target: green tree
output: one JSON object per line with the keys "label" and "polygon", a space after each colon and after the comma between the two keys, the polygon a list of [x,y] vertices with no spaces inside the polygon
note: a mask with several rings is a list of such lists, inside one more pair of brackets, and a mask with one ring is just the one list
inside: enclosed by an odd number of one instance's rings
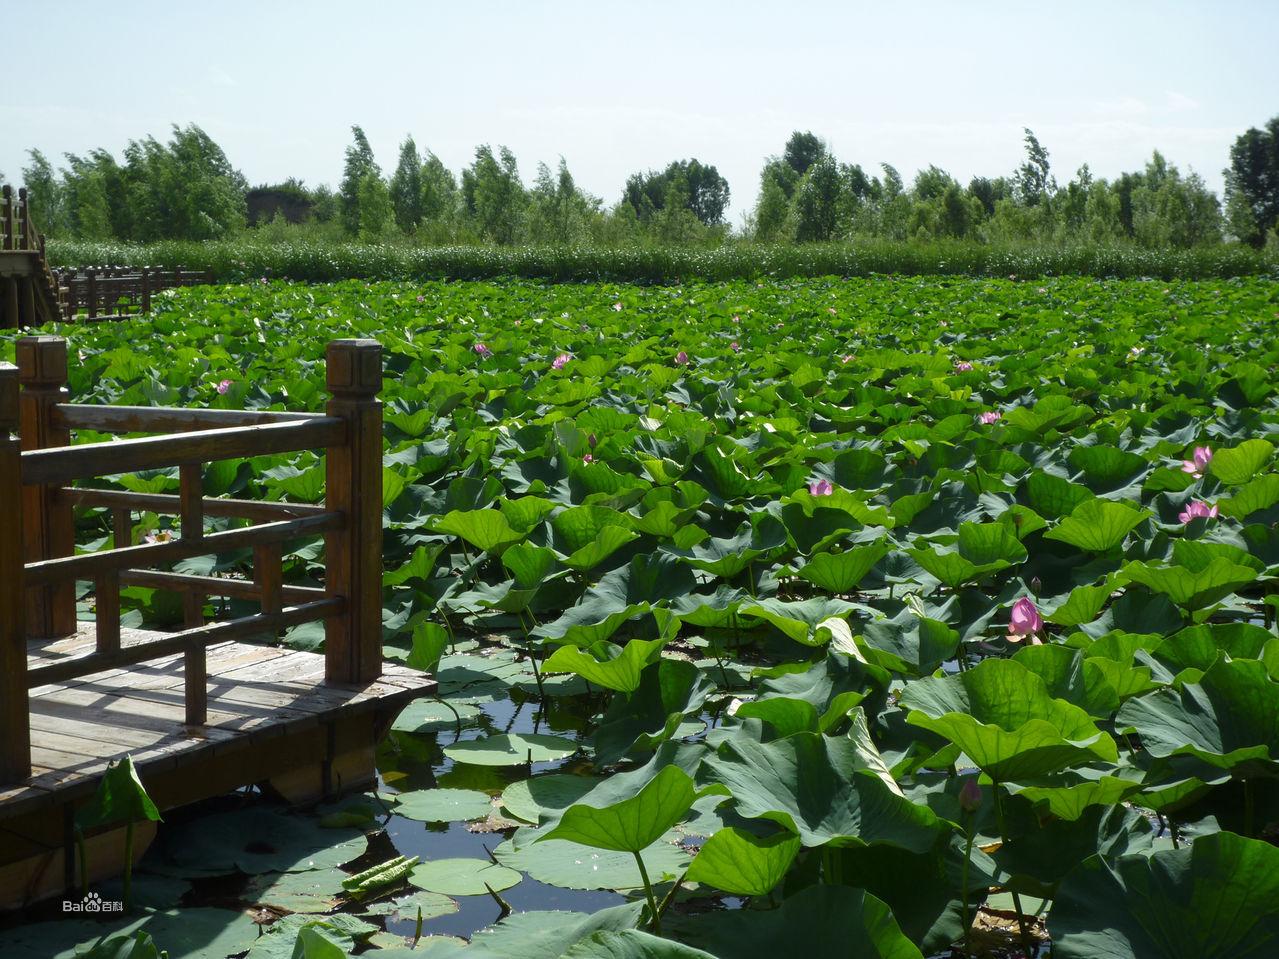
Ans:
{"label": "green tree", "polygon": [[423,220],[436,223],[451,222],[457,212],[458,188],[456,180],[452,173],[434,153],[429,150],[421,171],[421,208]]}
{"label": "green tree", "polygon": [[562,156],[555,174],[546,164],[539,164],[538,175],[529,196],[529,237],[533,242],[562,245],[577,241],[586,234],[590,220],[599,213],[600,200],[586,194],[577,187]]}
{"label": "green tree", "polygon": [[1242,241],[1258,247],[1265,243],[1267,233],[1279,227],[1279,115],[1270,119],[1262,129],[1251,128],[1237,138],[1230,150],[1230,165],[1224,172],[1226,204],[1231,233]]}
{"label": "green tree", "polygon": [[501,244],[513,244],[519,237],[527,197],[519,176],[516,158],[508,148],[502,146],[497,157],[487,144],[477,148],[474,164],[463,172],[462,192],[467,212],[474,221],[485,239]]}
{"label": "green tree", "polygon": [[1017,197],[1024,205],[1033,206],[1048,200],[1056,190],[1056,183],[1051,173],[1048,151],[1043,147],[1030,129],[1025,127],[1026,161],[1020,166],[1014,175],[1013,180]]}
{"label": "green tree", "polygon": [[360,230],[359,191],[364,178],[371,173],[381,178],[381,171],[375,160],[371,147],[364,132],[359,125],[352,126],[353,142],[346,150],[343,175],[339,188],[341,222],[349,235],[356,235]]}
{"label": "green tree", "polygon": [[788,140],[783,152],[783,160],[798,176],[802,176],[816,163],[828,154],[827,148],[824,142],[810,131],[802,132],[794,131]]}
{"label": "green tree", "polygon": [[761,188],[754,214],[754,239],[763,242],[774,242],[783,238],[789,207],[787,194],[776,178],[768,173],[767,168],[761,179]]}
{"label": "green tree", "polygon": [[410,134],[402,143],[396,169],[390,181],[390,196],[396,222],[403,233],[412,233],[420,223],[423,214],[422,163],[416,144]]}
{"label": "green tree", "polygon": [[378,172],[370,171],[361,180],[357,191],[358,211],[359,216],[358,237],[363,242],[378,242],[384,239],[393,221],[395,213],[390,192],[386,183]]}
{"label": "green tree", "polygon": [[63,232],[64,224],[63,198],[61,185],[50,162],[39,149],[28,150],[29,164],[22,169],[23,183],[27,189],[32,219],[38,230],[50,236],[55,236]]}
{"label": "green tree", "polygon": [[[721,224],[730,198],[729,185],[713,165],[706,165],[695,159],[673,162],[660,172],[637,173],[628,178],[622,200],[630,204],[641,221],[646,221],[665,207],[668,197],[677,196],[681,198],[685,208],[692,212],[703,225],[710,226]],[[670,186],[678,181],[678,189],[671,193]]]}
{"label": "green tree", "polygon": [[799,241],[827,241],[836,237],[841,187],[838,165],[832,156],[826,155],[815,162],[804,175],[797,189],[794,201],[795,225],[795,238]]}

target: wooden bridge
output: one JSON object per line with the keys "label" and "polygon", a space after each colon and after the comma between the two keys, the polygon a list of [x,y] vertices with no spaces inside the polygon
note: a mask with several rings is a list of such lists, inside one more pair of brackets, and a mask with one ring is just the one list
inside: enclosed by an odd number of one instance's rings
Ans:
{"label": "wooden bridge", "polygon": [[29,328],[53,322],[94,321],[116,319],[150,312],[153,294],[173,288],[213,282],[209,271],[126,267],[50,268],[45,253],[46,241],[33,224],[26,189],[18,189],[16,196],[10,185],[0,187],[0,329]]}
{"label": "wooden bridge", "polygon": [[[75,875],[74,810],[92,795],[107,763],[129,753],[161,810],[252,784],[265,784],[292,802],[310,800],[372,781],[374,747],[402,706],[436,687],[423,673],[381,661],[381,348],[374,340],[335,341],[327,349],[328,406],[325,414],[83,405],[67,401],[67,343],[57,337],[26,337],[17,341],[17,368],[0,364],[0,829],[0,907],[15,906],[70,888]],[[201,489],[204,462],[301,450],[326,450],[326,501],[322,506],[204,497]],[[185,628],[169,634],[120,628],[120,590],[125,584],[172,590],[184,596]],[[327,555],[323,588],[282,583],[282,549],[291,541],[323,536]],[[72,484],[127,472],[172,467],[180,471],[178,495],[144,494]],[[165,570],[174,560],[252,550],[253,578],[197,576]],[[113,528],[112,548],[76,554],[77,510],[108,510]],[[294,651],[272,644],[279,631],[312,621],[324,621],[324,655]],[[179,533],[166,541],[135,543],[134,514],[140,510],[179,517]],[[105,875],[121,866],[119,837],[88,837],[90,874]],[[233,619],[205,622],[209,596],[257,601],[258,612]],[[71,446],[72,432],[85,429],[110,434],[158,434]],[[92,590],[94,621],[77,622],[77,584]]]}

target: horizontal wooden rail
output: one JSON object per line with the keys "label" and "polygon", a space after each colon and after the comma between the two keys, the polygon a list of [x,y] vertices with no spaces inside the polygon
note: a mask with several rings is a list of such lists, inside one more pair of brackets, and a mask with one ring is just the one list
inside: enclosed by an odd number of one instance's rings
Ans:
{"label": "horizontal wooden rail", "polygon": [[[119,575],[120,585],[177,591],[195,590],[205,595],[254,600],[260,599],[263,592],[262,586],[253,580],[186,574],[148,570],[123,570]],[[324,588],[280,585],[280,595],[287,600],[304,603],[326,596]]]}
{"label": "horizontal wooden rail", "polygon": [[204,555],[211,555],[236,549],[269,545],[343,529],[347,519],[343,513],[331,511],[312,516],[275,522],[160,543],[125,547],[78,555],[38,561],[25,565],[26,586],[39,587],[73,580],[95,580],[98,575]]}
{"label": "horizontal wooden rail", "polygon": [[121,440],[27,451],[22,454],[22,483],[29,486],[61,485],[74,480],[226,459],[341,446],[346,441],[346,423],[342,418],[325,416],[310,420],[208,430],[192,433]]}
{"label": "horizontal wooden rail", "polygon": [[167,433],[323,419],[323,414],[293,412],[209,409],[192,409],[164,407],[111,406],[95,404],[61,404],[52,409],[52,420],[57,429],[86,429],[111,433],[150,432]]}
{"label": "horizontal wooden rail", "polygon": [[[181,511],[181,497],[173,494],[152,494],[118,490],[108,490],[79,487],[61,487],[58,491],[60,497],[77,507],[146,510],[163,515],[179,515]],[[201,509],[205,516],[246,519],[267,522],[285,519],[321,515],[327,512],[324,506],[316,504],[300,504],[277,501],[263,501],[228,498],[201,498]]]}
{"label": "horizontal wooden rail", "polygon": [[284,608],[278,613],[260,614],[217,622],[171,634],[161,639],[130,645],[107,653],[97,652],[27,669],[27,688],[31,688],[71,680],[127,665],[133,665],[221,642],[270,633],[339,615],[344,611],[345,601],[338,596]]}

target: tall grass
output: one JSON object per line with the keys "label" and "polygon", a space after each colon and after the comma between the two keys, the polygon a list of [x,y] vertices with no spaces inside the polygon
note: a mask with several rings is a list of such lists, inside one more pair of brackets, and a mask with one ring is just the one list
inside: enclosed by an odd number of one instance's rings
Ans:
{"label": "tall grass", "polygon": [[508,275],[557,281],[600,281],[668,283],[691,279],[721,280],[781,277],[897,275],[955,275],[1030,278],[1058,275],[1082,275],[1102,277],[1211,278],[1279,273],[1279,256],[1236,244],[1181,250],[1152,250],[1129,245],[1013,246],[960,242],[900,242],[877,240],[811,245],[764,245],[734,243],[712,248],[668,247],[425,247],[265,241],[249,238],[201,243],[173,241],[142,246],[110,242],[50,241],[48,254],[55,265],[80,266],[107,265],[173,267],[210,270],[218,281],[236,281],[264,276],[319,282],[351,278],[380,279],[485,279]]}

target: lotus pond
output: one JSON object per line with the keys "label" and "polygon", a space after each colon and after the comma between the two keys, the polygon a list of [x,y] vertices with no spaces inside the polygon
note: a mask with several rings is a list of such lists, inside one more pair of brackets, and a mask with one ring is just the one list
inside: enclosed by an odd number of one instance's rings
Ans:
{"label": "lotus pond", "polygon": [[[1279,284],[1260,278],[1205,282],[889,278],[650,286],[448,283],[250,284],[174,291],[147,320],[58,329],[72,341],[72,394],[89,402],[322,409],[324,342],[344,336],[377,337],[385,348],[385,652],[438,675],[440,697],[411,704],[379,750],[379,790],[313,810],[283,811],[249,793],[171,815],[133,880],[137,911],[108,925],[33,911],[0,933],[5,959],[85,954],[108,932],[96,956],[270,957],[765,957],[805,953],[887,958],[1039,955],[1056,959],[1202,959],[1279,955],[1279,468]],[[323,461],[309,454],[214,463],[205,474],[206,494],[320,500]],[[182,611],[165,593],[127,589],[127,624],[174,625]],[[318,540],[285,557],[292,582],[318,583],[324,558]],[[116,477],[120,489],[176,492],[177,470]],[[175,567],[184,572],[236,574],[247,557],[232,553]],[[81,531],[107,542],[108,518],[88,511]],[[317,649],[321,632],[302,627],[282,641]],[[137,535],[164,531],[151,516]]]}

